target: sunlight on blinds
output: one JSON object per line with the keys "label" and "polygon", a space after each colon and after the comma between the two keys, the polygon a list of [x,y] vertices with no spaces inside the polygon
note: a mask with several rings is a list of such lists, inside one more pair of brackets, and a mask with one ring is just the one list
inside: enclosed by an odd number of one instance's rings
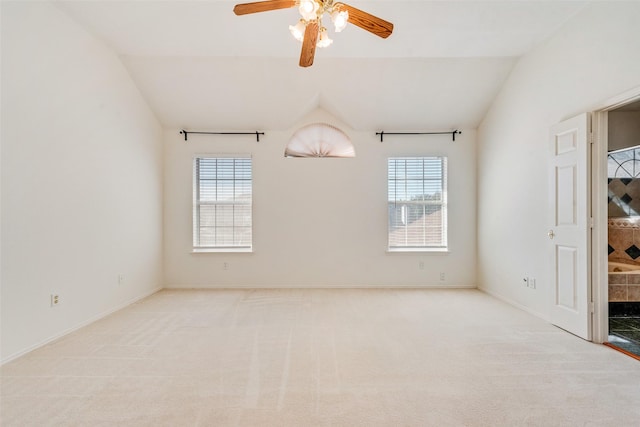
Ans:
{"label": "sunlight on blinds", "polygon": [[252,242],[252,162],[251,158],[199,157],[195,159],[194,172],[194,248],[251,248]]}
{"label": "sunlight on blinds", "polygon": [[388,158],[388,242],[390,249],[447,248],[446,216],[446,157],[403,157],[403,158]]}

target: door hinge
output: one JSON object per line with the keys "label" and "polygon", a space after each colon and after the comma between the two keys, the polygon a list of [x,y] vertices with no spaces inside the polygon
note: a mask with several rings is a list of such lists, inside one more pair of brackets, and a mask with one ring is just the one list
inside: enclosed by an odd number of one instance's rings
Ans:
{"label": "door hinge", "polygon": [[589,219],[589,227],[593,229],[594,227],[594,219],[595,218],[591,217]]}
{"label": "door hinge", "polygon": [[595,313],[595,306],[594,302],[590,302],[589,305],[590,314],[591,313]]}

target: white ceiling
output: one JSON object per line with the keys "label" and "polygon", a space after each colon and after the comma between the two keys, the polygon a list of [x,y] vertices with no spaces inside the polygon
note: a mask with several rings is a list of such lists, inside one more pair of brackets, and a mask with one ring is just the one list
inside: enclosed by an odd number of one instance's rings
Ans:
{"label": "white ceiling", "polygon": [[324,108],[355,129],[370,130],[377,129],[396,130],[476,128],[517,59],[542,42],[589,3],[585,1],[410,1],[360,0],[347,3],[394,23],[394,33],[387,39],[381,39],[350,24],[342,33],[329,33],[335,42],[329,48],[317,50],[314,65],[304,70],[297,65],[301,45],[289,35],[288,27],[300,18],[295,8],[242,16],[233,13],[234,0],[131,0],[79,1],[55,0],[61,9],[102,40],[117,53],[163,125],[171,128],[237,130],[242,129],[286,129],[316,107]]}

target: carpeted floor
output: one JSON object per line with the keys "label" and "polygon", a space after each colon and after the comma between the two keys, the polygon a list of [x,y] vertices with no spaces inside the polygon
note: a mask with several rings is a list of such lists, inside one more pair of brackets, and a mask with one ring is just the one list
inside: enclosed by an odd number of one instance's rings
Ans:
{"label": "carpeted floor", "polygon": [[1,367],[0,426],[500,426],[640,426],[640,362],[605,346],[588,343],[541,320],[475,290],[165,290]]}

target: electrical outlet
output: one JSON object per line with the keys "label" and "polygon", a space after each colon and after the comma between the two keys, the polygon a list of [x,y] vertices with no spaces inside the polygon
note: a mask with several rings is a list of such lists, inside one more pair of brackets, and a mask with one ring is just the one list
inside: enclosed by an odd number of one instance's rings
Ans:
{"label": "electrical outlet", "polygon": [[527,286],[532,289],[536,289],[536,279],[534,278],[529,278],[528,281],[529,285]]}
{"label": "electrical outlet", "polygon": [[223,270],[228,270],[229,268],[229,264],[228,262],[224,262],[223,265]]}
{"label": "electrical outlet", "polygon": [[440,281],[445,281],[445,274],[444,272],[440,272]]}
{"label": "electrical outlet", "polygon": [[418,265],[420,270],[424,270],[424,262],[422,261],[420,261]]}
{"label": "electrical outlet", "polygon": [[119,274],[118,277],[118,284],[121,285],[123,284],[125,280],[125,276],[123,274]]}
{"label": "electrical outlet", "polygon": [[51,307],[53,307],[59,305],[61,301],[59,295],[57,294],[51,294],[50,297],[50,303]]}
{"label": "electrical outlet", "polygon": [[529,278],[527,277],[523,277],[523,283],[525,287],[529,287]]}

